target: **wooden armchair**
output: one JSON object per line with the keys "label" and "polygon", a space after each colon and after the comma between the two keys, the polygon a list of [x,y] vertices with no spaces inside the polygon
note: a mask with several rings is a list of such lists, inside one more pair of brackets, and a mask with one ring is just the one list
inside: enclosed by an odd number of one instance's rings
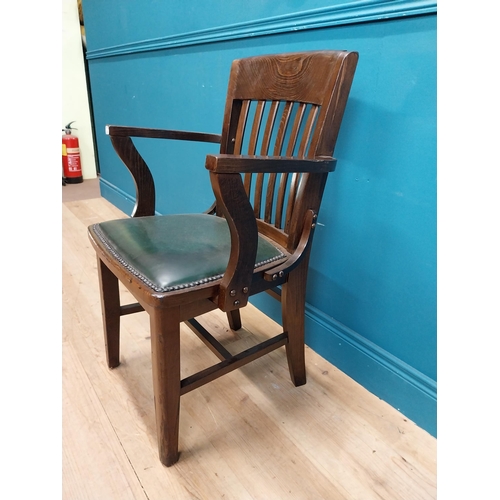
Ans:
{"label": "wooden armchair", "polygon": [[[334,170],[336,161],[332,156],[358,58],[357,52],[337,51],[320,51],[254,57],[233,61],[221,135],[115,126],[106,127],[114,148],[133,176],[137,190],[137,199],[132,218],[105,222],[89,226],[89,237],[97,253],[107,360],[110,369],[119,366],[119,316],[144,310],[150,315],[153,380],[160,461],[168,467],[178,460],[178,439],[180,396],[240,367],[284,345],[291,377],[296,386],[306,383],[304,351],[304,315],[306,280],[311,244],[327,175]],[[221,143],[219,155],[207,154],[206,163],[216,200],[211,210],[201,214],[155,216],[155,190],[152,175],[132,142],[131,136]],[[240,353],[232,354],[193,318],[217,308],[226,311],[231,329],[241,329],[240,309],[246,305],[250,296],[264,291],[269,292],[282,303],[283,333]],[[180,380],[180,325],[185,320],[221,361],[216,365]],[[122,282],[137,300],[137,304],[119,305],[118,280]]]}

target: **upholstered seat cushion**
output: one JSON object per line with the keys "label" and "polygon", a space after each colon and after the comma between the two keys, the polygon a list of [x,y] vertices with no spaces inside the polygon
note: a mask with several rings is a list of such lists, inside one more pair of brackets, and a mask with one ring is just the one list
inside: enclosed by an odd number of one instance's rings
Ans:
{"label": "upholstered seat cushion", "polygon": [[[157,292],[167,292],[184,288],[192,287],[216,280],[221,278],[227,266],[231,249],[229,229],[225,220],[219,217],[205,214],[182,214],[122,219],[100,223],[92,226],[97,242],[102,244],[123,266]],[[256,268],[270,262],[281,260],[286,257],[281,251],[259,235]]]}

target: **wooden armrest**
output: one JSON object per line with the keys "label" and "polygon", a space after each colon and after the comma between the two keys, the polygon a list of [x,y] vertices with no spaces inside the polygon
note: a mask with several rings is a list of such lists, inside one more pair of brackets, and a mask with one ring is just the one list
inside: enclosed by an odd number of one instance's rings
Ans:
{"label": "wooden armrest", "polygon": [[136,137],[153,138],[179,140],[185,140],[202,142],[221,143],[221,136],[222,135],[187,131],[158,129],[150,128],[107,125],[106,128],[106,134],[112,137]]}
{"label": "wooden armrest", "polygon": [[216,173],[278,173],[287,172],[292,173],[296,172],[300,173],[311,172],[330,172],[334,170],[336,165],[337,160],[331,157],[320,157],[313,159],[303,159],[286,157],[266,156],[232,155],[230,154],[209,154],[206,158],[206,168],[210,171]]}

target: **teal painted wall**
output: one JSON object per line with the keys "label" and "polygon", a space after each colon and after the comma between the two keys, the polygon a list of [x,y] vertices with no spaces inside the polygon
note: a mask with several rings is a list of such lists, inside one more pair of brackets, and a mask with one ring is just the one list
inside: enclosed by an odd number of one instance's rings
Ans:
{"label": "teal painted wall", "polygon": [[[425,1],[400,1],[328,2],[324,1],[254,2],[164,2],[84,0],[89,64],[103,196],[130,214],[135,194],[133,183],[104,134],[105,124],[114,124],[220,132],[230,64],[233,59],[257,54],[322,49],[358,50],[360,59],[335,154],[339,164],[327,183],[312,255],[307,300],[307,342],[317,352],[435,436],[436,427],[436,3]],[[157,210],[161,213],[205,211],[213,199],[203,159],[208,152],[216,152],[218,146],[143,140],[136,143],[152,168],[158,192]],[[279,320],[279,309],[268,295],[253,300],[264,311]]]}

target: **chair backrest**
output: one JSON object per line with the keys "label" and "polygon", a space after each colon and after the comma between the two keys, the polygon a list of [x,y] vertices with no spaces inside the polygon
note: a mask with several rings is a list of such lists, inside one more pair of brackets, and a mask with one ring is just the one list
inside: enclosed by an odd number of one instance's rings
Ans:
{"label": "chair backrest", "polygon": [[[281,156],[312,159],[332,156],[358,58],[357,52],[339,51],[317,51],[277,55],[258,56],[234,61],[231,68],[222,135],[221,153],[248,155]],[[252,179],[252,174],[245,174],[244,184],[257,220],[259,231],[269,236],[292,252],[299,243],[305,212],[310,209],[318,211],[327,175],[323,173],[266,175],[258,173]]]}

